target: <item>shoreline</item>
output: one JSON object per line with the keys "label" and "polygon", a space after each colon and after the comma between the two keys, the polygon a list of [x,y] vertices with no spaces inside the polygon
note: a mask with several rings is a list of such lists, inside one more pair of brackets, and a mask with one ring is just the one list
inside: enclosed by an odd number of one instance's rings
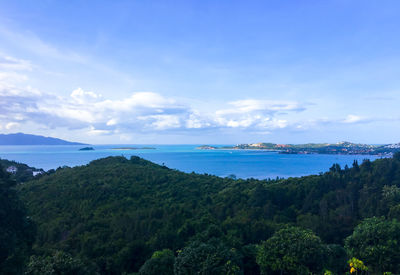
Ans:
{"label": "shoreline", "polygon": [[346,153],[342,152],[336,153],[331,152],[333,153],[321,152],[323,153],[315,152],[286,152],[285,150],[269,149],[247,148],[246,149],[242,148],[195,148],[196,150],[215,151],[253,151],[272,152],[276,152],[280,154],[287,155],[367,155],[386,157],[389,157],[393,156],[393,152],[385,153],[370,153],[372,152],[364,153]]}

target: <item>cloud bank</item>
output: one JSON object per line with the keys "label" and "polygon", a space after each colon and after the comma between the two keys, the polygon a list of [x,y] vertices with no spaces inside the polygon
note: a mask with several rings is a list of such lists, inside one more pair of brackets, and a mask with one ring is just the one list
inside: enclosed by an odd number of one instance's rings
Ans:
{"label": "cloud bank", "polygon": [[70,97],[62,97],[52,94],[44,93],[28,87],[23,89],[3,84],[0,88],[0,120],[2,125],[9,125],[22,124],[29,121],[50,128],[65,127],[69,129],[78,129],[89,128],[91,133],[104,134],[128,131],[137,131],[141,132],[158,131],[191,130],[223,128],[237,128],[267,130],[278,128],[284,128],[288,126],[288,120],[278,118],[281,112],[300,112],[306,109],[296,102],[272,101],[250,99],[228,102],[223,108],[203,113],[196,111],[192,107],[154,92],[136,92],[125,98],[119,99],[108,99],[97,93],[79,88],[71,92]]}
{"label": "cloud bank", "polygon": [[226,129],[251,133],[269,133],[282,130],[293,131],[303,131],[326,125],[347,125],[371,123],[373,119],[355,114],[347,114],[341,117],[327,118],[313,118],[308,115],[302,118],[299,114],[308,111],[311,105],[296,101],[247,98],[225,102],[212,108],[207,106],[200,111],[189,104],[155,92],[134,92],[122,98],[107,98],[96,92],[77,88],[71,92],[69,96],[62,96],[52,93],[45,93],[23,84],[30,79],[24,73],[33,70],[33,66],[29,61],[6,56],[0,54],[0,130],[4,132],[25,131],[24,129],[35,129],[46,130],[63,129],[85,133],[90,136],[118,135],[121,137],[133,133],[137,134],[162,133],[176,133],[183,134],[204,131],[213,132]]}

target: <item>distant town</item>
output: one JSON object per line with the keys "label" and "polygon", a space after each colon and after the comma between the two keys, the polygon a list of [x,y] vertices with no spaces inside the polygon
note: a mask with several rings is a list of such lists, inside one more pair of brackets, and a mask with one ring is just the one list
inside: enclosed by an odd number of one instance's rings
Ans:
{"label": "distant town", "polygon": [[207,150],[218,150],[216,149],[225,150],[262,150],[275,151],[282,154],[337,154],[360,155],[377,155],[390,156],[394,153],[400,150],[400,143],[393,144],[379,145],[359,144],[348,142],[339,142],[334,144],[326,143],[291,144],[260,143],[243,144],[239,144],[235,146],[226,146],[218,147],[207,145],[203,145],[196,148],[196,149]]}

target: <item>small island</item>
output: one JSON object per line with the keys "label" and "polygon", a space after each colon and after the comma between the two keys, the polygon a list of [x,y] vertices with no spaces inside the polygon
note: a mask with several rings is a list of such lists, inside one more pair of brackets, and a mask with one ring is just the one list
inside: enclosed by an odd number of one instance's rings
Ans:
{"label": "small island", "polygon": [[111,150],[153,150],[157,148],[152,147],[119,147],[117,148],[111,148]]}
{"label": "small island", "polygon": [[95,149],[92,147],[83,147],[85,148],[80,148],[79,151],[92,151]]}
{"label": "small island", "polygon": [[213,146],[207,145],[201,145],[203,146],[199,146],[194,149],[210,150],[218,149],[218,148]]}

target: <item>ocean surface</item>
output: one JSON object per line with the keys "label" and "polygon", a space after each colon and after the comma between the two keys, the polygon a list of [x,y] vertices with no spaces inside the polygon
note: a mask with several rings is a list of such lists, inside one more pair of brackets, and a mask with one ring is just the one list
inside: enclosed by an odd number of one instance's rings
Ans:
{"label": "ocean surface", "polygon": [[[158,164],[163,164],[170,168],[186,172],[206,173],[223,177],[234,175],[238,178],[254,178],[261,179],[281,177],[294,177],[315,174],[328,171],[332,164],[337,163],[344,167],[347,163],[350,167],[355,159],[360,163],[365,159],[374,160],[381,157],[368,155],[332,155],[312,154],[308,155],[282,154],[275,152],[256,150],[202,150],[194,149],[199,145],[90,145],[95,151],[79,151],[84,145],[70,146],[0,146],[0,158],[17,161],[38,168],[46,170],[53,169],[64,166],[72,167],[87,164],[93,160],[109,156],[138,156]],[[155,149],[121,150],[116,150],[112,148],[129,147],[154,147]]]}

